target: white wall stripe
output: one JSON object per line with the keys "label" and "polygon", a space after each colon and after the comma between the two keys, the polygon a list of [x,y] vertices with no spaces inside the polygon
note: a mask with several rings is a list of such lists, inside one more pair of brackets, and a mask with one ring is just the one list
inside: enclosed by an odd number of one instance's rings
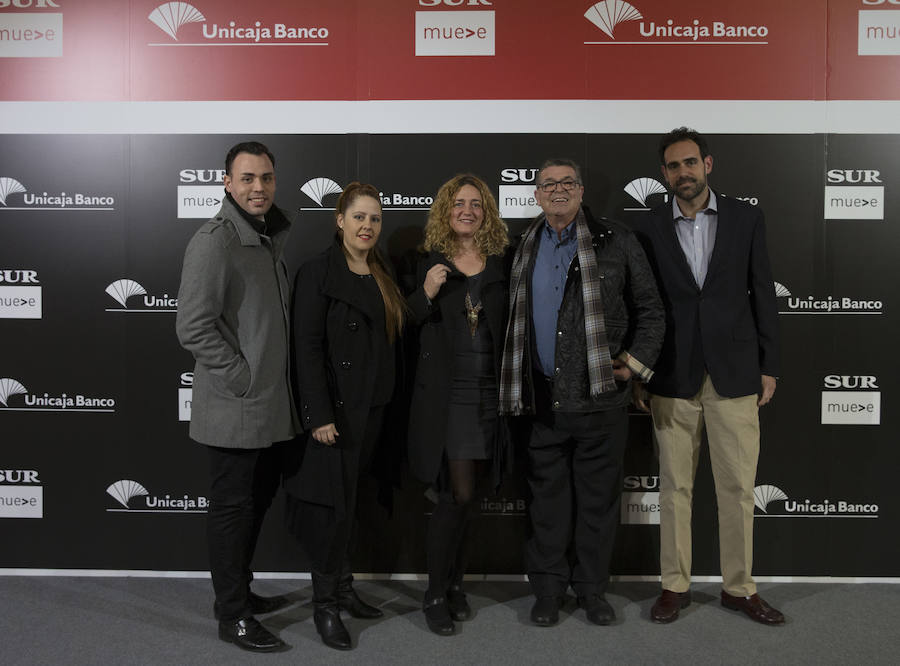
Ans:
{"label": "white wall stripe", "polygon": [[361,133],[662,133],[679,124],[689,124],[706,133],[739,133],[743,134],[900,133],[900,101],[876,101],[640,100],[550,100],[458,100],[392,101],[242,101],[176,102],[0,102],[0,134],[330,134]]}

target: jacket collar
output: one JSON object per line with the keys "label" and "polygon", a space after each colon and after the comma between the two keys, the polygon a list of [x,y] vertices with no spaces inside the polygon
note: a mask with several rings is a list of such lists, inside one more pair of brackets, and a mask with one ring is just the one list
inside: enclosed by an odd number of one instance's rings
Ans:
{"label": "jacket collar", "polygon": [[375,319],[376,312],[375,308],[384,306],[381,297],[376,301],[364,297],[368,292],[360,287],[359,280],[372,278],[362,278],[350,271],[342,248],[339,239],[335,238],[335,240],[327,250],[327,270],[323,286],[323,292],[330,297],[347,303],[363,313],[369,320]]}
{"label": "jacket collar", "polygon": [[[486,258],[482,284],[505,280],[504,279],[502,256],[491,255]],[[436,264],[445,264],[451,268],[447,278],[454,278],[458,279],[466,277],[462,272],[458,270],[451,260],[442,253],[433,250],[427,252],[426,259],[426,271]]]}
{"label": "jacket collar", "polygon": [[[230,196],[226,195],[222,202],[222,206],[217,216],[232,223],[242,246],[257,246],[261,244],[261,234],[245,217],[240,209]],[[278,256],[283,248],[291,223],[281,209],[273,205],[266,215],[267,225],[271,231],[270,238]]]}

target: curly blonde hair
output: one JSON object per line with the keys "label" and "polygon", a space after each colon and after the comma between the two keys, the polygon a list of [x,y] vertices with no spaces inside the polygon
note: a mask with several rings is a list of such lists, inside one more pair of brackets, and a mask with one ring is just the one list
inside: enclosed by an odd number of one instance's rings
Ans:
{"label": "curly blonde hair", "polygon": [[509,244],[507,224],[501,219],[496,201],[487,185],[479,178],[471,174],[458,174],[442,185],[437,194],[431,208],[424,232],[425,237],[423,247],[427,251],[438,251],[450,258],[454,257],[459,249],[459,240],[450,225],[450,219],[456,196],[463,186],[470,185],[476,188],[481,196],[484,218],[481,226],[474,235],[474,242],[482,256],[501,255]]}

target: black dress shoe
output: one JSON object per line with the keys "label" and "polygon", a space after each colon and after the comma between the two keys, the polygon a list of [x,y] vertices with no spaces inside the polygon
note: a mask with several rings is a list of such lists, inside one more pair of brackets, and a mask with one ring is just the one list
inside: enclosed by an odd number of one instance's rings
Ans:
{"label": "black dress shoe", "polygon": [[454,621],[465,621],[470,619],[472,615],[472,611],[465,594],[462,589],[461,585],[455,584],[449,587],[447,593],[448,610],[451,617]]}
{"label": "black dress shoe", "polygon": [[340,609],[337,604],[326,604],[328,605],[316,606],[314,613],[314,622],[317,630],[326,646],[340,650],[349,650],[353,648],[349,634],[340,618]]}
{"label": "black dress shoe", "polygon": [[536,600],[531,610],[530,616],[533,623],[540,626],[552,626],[558,623],[559,619],[559,610],[562,604],[561,599],[556,596],[539,596]]}
{"label": "black dress shoe", "polygon": [[578,603],[581,608],[585,609],[587,618],[593,624],[604,626],[610,624],[615,618],[615,611],[602,594],[591,594],[578,598]]}
{"label": "black dress shoe", "polygon": [[338,594],[338,603],[341,609],[346,610],[353,618],[372,619],[382,617],[383,613],[380,609],[365,602],[361,599],[353,588],[349,586],[349,589],[339,589]]}
{"label": "black dress shoe", "polygon": [[449,611],[447,601],[445,597],[438,597],[433,599],[427,600],[423,603],[423,610],[429,629],[434,633],[443,636],[453,635],[455,631],[455,626]]}
{"label": "black dress shoe", "polygon": [[273,612],[285,607],[290,604],[291,601],[282,596],[264,597],[256,594],[251,591],[248,596],[248,600],[251,612],[255,615],[258,614],[265,614]]}
{"label": "black dress shoe", "polygon": [[254,652],[271,652],[283,650],[288,647],[284,642],[266,629],[253,616],[234,621],[220,621],[218,629],[220,639],[235,644],[242,649]]}

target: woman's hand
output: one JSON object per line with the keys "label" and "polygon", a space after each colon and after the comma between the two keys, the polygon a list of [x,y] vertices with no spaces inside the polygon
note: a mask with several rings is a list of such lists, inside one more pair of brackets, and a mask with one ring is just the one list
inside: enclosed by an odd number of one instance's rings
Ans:
{"label": "woman's hand", "polygon": [[330,423],[313,429],[312,433],[312,437],[317,441],[328,446],[333,446],[339,434],[334,423]]}
{"label": "woman's hand", "polygon": [[436,264],[429,269],[426,274],[423,286],[425,293],[429,300],[433,300],[438,293],[442,285],[446,282],[447,276],[451,269],[447,265],[441,264]]}

